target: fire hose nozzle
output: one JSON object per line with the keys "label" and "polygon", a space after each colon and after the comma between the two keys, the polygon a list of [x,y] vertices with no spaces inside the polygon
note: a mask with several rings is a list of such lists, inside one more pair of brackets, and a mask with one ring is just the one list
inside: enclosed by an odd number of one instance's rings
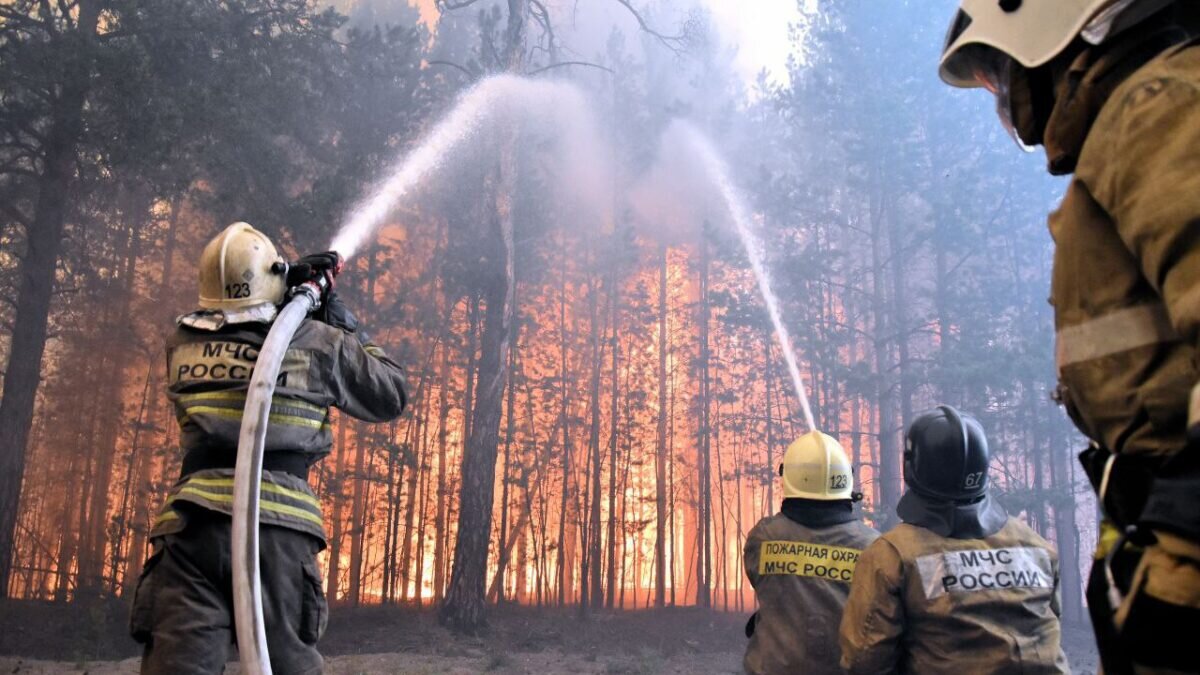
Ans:
{"label": "fire hose nozzle", "polygon": [[307,281],[291,289],[291,297],[302,295],[306,296],[310,300],[311,308],[309,311],[313,311],[321,306],[323,297],[328,286],[328,282],[323,277],[320,281],[314,280]]}

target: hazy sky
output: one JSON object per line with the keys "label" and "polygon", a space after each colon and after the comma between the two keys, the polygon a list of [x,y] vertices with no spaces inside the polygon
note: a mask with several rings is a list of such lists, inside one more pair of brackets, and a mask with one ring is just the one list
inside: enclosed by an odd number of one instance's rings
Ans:
{"label": "hazy sky", "polygon": [[727,44],[738,48],[737,67],[748,80],[752,80],[762,68],[767,69],[771,77],[779,81],[786,79],[786,63],[791,50],[789,24],[795,22],[799,16],[797,0],[701,0],[711,11]]}
{"label": "hazy sky", "polygon": [[[779,81],[786,79],[786,63],[791,50],[789,27],[799,16],[798,0],[694,0],[710,10],[718,26],[725,46],[738,48],[737,67],[749,83],[761,69],[767,69],[771,77]],[[409,0],[410,4],[417,6],[427,23],[432,24],[437,15],[433,0]],[[617,5],[613,0],[589,0],[595,3]],[[804,0],[808,6],[815,6],[818,0]],[[635,7],[653,3],[634,1]]]}

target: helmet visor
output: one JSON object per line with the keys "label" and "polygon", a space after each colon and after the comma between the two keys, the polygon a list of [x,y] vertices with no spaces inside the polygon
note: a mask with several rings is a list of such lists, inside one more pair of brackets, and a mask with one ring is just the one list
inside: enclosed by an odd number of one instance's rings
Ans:
{"label": "helmet visor", "polygon": [[1012,85],[1013,69],[1018,67],[1014,59],[997,49],[985,45],[971,44],[960,49],[943,65],[946,72],[961,81],[969,81],[987,90],[995,97],[997,114],[1005,130],[1018,146],[1025,152],[1032,152],[1034,147],[1025,143],[1021,138],[1015,127],[1012,100]]}

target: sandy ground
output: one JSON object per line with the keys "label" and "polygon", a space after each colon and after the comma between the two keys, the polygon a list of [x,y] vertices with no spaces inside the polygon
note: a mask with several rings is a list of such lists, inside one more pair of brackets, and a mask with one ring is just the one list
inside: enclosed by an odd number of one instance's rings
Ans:
{"label": "sandy ground", "polygon": [[[384,675],[429,675],[438,674],[469,675],[479,673],[510,673],[635,675],[656,673],[714,675],[740,672],[740,653],[665,656],[648,650],[632,655],[616,654],[595,657],[567,654],[553,650],[539,653],[518,653],[466,654],[459,656],[444,656],[436,654],[402,653],[334,656],[327,660],[326,674],[333,675],[379,674]],[[69,663],[0,657],[0,673],[51,675],[82,673],[90,675],[135,675],[138,671],[138,660]],[[231,664],[226,673],[239,673],[237,664]]]}

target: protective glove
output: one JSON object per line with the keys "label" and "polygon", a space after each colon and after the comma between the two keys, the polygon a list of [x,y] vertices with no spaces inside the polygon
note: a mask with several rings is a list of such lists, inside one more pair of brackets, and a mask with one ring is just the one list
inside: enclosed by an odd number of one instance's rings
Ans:
{"label": "protective glove", "polygon": [[341,271],[343,262],[339,254],[333,251],[328,251],[304,256],[299,260],[289,264],[285,281],[290,288],[312,281],[316,282],[324,288],[332,290],[333,280]]}

